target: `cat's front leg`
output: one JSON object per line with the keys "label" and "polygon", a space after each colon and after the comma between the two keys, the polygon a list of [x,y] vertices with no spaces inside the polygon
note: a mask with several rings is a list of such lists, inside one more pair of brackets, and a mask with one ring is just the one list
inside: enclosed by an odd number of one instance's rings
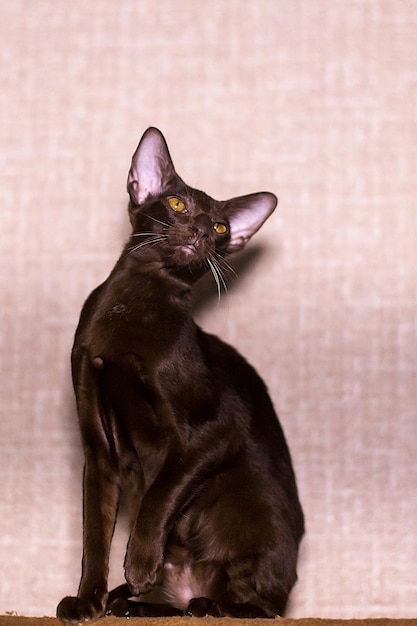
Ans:
{"label": "cat's front leg", "polygon": [[[132,594],[137,595],[149,592],[156,584],[163,568],[166,542],[174,520],[194,490],[196,485],[200,484],[211,471],[212,466],[219,467],[224,457],[226,448],[217,443],[223,440],[215,427],[212,434],[216,444],[209,447],[204,454],[198,449],[193,450],[183,456],[169,457],[154,482],[145,494],[142,501],[139,512],[132,529],[125,560],[125,576]],[[210,443],[206,434],[205,444]]]}
{"label": "cat's front leg", "polygon": [[107,601],[107,583],[110,548],[116,519],[120,493],[120,478],[117,466],[114,462],[103,422],[105,418],[102,408],[103,404],[99,396],[99,378],[101,370],[93,366],[87,353],[74,347],[73,354],[73,375],[81,432],[84,446],[85,460],[83,482],[83,541],[82,574],[77,596],[66,596],[57,606],[57,617],[66,622],[73,624],[96,619],[104,615]]}
{"label": "cat's front leg", "polygon": [[57,617],[64,622],[68,624],[79,624],[85,621],[93,621],[104,614],[105,606],[106,603],[103,604],[103,596],[100,597],[97,602],[90,599],[86,599],[76,596],[68,596],[62,599],[57,608]]}
{"label": "cat's front leg", "polygon": [[184,467],[182,462],[176,459],[166,461],[163,468],[152,485],[144,495],[138,514],[131,531],[125,559],[125,577],[133,596],[143,594],[152,590],[161,575],[164,564],[164,555],[167,537],[171,527],[171,523],[183,502],[184,490]]}
{"label": "cat's front leg", "polygon": [[73,624],[94,620],[104,615],[107,601],[107,581],[110,546],[115,522],[119,495],[119,488],[116,475],[112,473],[109,465],[107,473],[103,471],[103,467],[87,451],[84,475],[84,547],[82,563],[82,574],[77,597],[69,596],[62,599],[57,608],[57,617],[66,623]]}

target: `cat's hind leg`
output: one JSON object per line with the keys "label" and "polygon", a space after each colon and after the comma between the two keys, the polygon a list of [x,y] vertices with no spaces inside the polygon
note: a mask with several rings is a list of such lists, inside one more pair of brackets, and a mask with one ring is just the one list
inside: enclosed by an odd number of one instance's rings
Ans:
{"label": "cat's hind leg", "polygon": [[106,608],[106,616],[123,617],[157,617],[182,616],[183,612],[175,607],[167,604],[157,603],[149,603],[120,598],[115,600]]}
{"label": "cat's hind leg", "polygon": [[205,616],[218,617],[245,618],[249,619],[262,618],[276,618],[275,613],[265,610],[255,605],[248,603],[218,602],[202,597],[204,598],[195,598],[191,600],[185,612],[187,616],[192,617],[207,617]]}
{"label": "cat's hind leg", "polygon": [[124,584],[112,590],[109,594],[105,612],[107,616],[124,617],[157,617],[178,616],[183,615],[183,612],[175,607],[168,604],[137,601],[131,599],[132,595],[127,584]]}

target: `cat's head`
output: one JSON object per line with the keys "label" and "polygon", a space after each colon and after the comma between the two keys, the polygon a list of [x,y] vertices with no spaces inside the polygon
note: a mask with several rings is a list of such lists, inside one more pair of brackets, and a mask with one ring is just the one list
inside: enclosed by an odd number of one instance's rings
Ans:
{"label": "cat's head", "polygon": [[186,185],[175,171],[165,139],[158,129],[150,127],[144,134],[133,157],[127,183],[127,189],[130,197],[129,212],[133,230],[129,245],[129,252],[150,261],[158,260],[163,266],[189,274],[189,280],[218,265],[220,259],[231,253],[241,250],[276,208],[277,197],[266,191],[238,197],[225,201],[216,201],[204,193]]}

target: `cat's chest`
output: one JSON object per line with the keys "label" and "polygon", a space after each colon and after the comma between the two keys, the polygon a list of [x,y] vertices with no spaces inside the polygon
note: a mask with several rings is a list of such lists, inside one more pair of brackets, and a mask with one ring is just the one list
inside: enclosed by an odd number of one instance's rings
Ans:
{"label": "cat's chest", "polygon": [[91,362],[114,367],[121,371],[132,370],[143,382],[152,386],[156,385],[161,373],[171,369],[171,364],[178,361],[184,353],[188,351],[195,341],[195,326],[192,319],[167,299],[163,300],[156,294],[154,298],[146,297],[139,291],[132,290],[123,292],[117,289],[110,293],[102,293],[81,323],[76,342],[83,352],[88,354]]}
{"label": "cat's chest", "polygon": [[[169,307],[165,303],[155,302],[145,302],[133,296],[128,295],[124,297],[115,298],[108,306],[98,317],[95,322],[98,333],[101,327],[105,328],[111,335],[117,333],[120,339],[125,335],[132,337],[133,335],[142,336],[148,335],[162,325],[164,326],[170,317],[176,317],[173,311],[168,311]],[[167,318],[166,322],[163,318]]]}
{"label": "cat's chest", "polygon": [[[211,388],[206,360],[200,338],[201,333],[190,316],[170,302],[157,301],[150,304],[128,297],[122,298],[106,299],[106,306],[94,306],[91,317],[85,319],[78,335],[74,353],[76,367],[86,357],[98,374],[117,409],[118,416],[136,432],[137,428],[137,407],[142,406],[142,412],[148,415],[146,423],[154,428],[171,423],[177,427],[178,415],[185,424],[191,415],[203,416],[210,406]],[[151,405],[151,413],[146,413]],[[190,378],[194,383],[190,387]]]}
{"label": "cat's chest", "polygon": [[76,339],[75,354],[81,352],[89,357],[94,366],[109,367],[118,372],[124,372],[123,376],[139,377],[142,383],[154,389],[160,386],[161,375],[166,380],[166,372],[178,368],[178,361],[187,362],[187,354],[198,352],[196,327],[188,311],[187,302],[179,294],[175,295],[175,285],[167,277],[136,271],[135,267],[116,268],[106,282],[92,293],[83,310]]}
{"label": "cat's chest", "polygon": [[145,306],[140,302],[125,300],[117,300],[106,310],[99,313],[91,323],[88,333],[92,350],[104,356],[112,357],[128,353],[135,354],[143,360],[148,360],[152,355],[152,360],[159,358],[167,358],[168,354],[175,348],[182,334],[185,321],[180,314],[167,304],[152,303]]}

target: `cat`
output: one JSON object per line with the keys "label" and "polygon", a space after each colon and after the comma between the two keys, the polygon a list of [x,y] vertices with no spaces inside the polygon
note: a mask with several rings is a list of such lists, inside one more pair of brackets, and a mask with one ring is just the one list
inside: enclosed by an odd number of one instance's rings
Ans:
{"label": "cat", "polygon": [[[304,531],[304,521],[287,444],[264,383],[250,365],[234,349],[196,325],[191,316],[191,286],[211,268],[220,288],[227,255],[241,250],[274,210],[278,200],[272,193],[260,192],[220,202],[186,185],[176,173],[164,136],[152,126],[145,132],[133,156],[127,183],[132,233],[116,265],[105,282],[90,294],[81,313],[72,353],[72,372],[85,458],[84,479],[84,545],[81,580],[77,597],[65,597],[58,605],[57,616],[65,622],[78,623],[108,614],[119,616],[204,615],[256,618],[282,615],[295,580],[298,548]],[[107,594],[109,552],[122,490],[131,506],[131,527],[124,564],[126,583]]]}

